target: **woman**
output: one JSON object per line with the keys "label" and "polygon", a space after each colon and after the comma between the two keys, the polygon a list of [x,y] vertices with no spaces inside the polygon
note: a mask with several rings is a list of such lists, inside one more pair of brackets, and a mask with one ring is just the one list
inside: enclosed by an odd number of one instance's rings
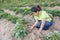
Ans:
{"label": "woman", "polygon": [[[39,34],[42,30],[48,30],[49,28],[53,23],[53,21],[51,17],[44,11],[42,11],[41,7],[38,5],[33,7],[32,6],[31,10],[33,14],[35,21],[34,25],[32,25],[31,30],[35,27],[35,25],[38,29]],[[37,25],[38,26],[36,26],[36,25]]]}

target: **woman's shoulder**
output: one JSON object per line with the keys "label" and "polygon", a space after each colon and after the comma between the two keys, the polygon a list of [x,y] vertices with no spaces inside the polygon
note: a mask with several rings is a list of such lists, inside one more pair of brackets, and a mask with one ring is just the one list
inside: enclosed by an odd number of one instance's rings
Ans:
{"label": "woman's shoulder", "polygon": [[41,11],[39,12],[43,14],[44,14],[48,13],[47,12],[43,10]]}
{"label": "woman's shoulder", "polygon": [[47,12],[43,10],[40,12],[45,13]]}

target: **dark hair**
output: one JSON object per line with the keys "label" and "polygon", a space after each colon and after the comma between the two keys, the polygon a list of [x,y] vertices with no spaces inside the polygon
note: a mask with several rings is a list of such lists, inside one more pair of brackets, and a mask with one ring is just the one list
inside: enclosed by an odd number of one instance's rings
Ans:
{"label": "dark hair", "polygon": [[32,13],[33,12],[41,11],[41,7],[38,5],[31,8]]}

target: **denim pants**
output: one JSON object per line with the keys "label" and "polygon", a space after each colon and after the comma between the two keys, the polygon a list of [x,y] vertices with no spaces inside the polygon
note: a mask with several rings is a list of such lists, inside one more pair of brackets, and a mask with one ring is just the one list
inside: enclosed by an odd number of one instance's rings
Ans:
{"label": "denim pants", "polygon": [[[46,21],[44,25],[43,30],[48,30],[51,25],[53,24],[53,20],[50,22]],[[39,29],[42,23],[41,19],[40,21],[39,19],[37,26],[35,26]]]}

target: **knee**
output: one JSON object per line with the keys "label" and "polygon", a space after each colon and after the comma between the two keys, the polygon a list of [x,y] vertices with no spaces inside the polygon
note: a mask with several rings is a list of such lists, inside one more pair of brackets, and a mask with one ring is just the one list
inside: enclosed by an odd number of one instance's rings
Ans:
{"label": "knee", "polygon": [[43,30],[44,28],[44,30],[48,30],[50,26],[50,23],[45,23]]}
{"label": "knee", "polygon": [[48,27],[44,27],[43,30],[48,30],[49,28]]}

